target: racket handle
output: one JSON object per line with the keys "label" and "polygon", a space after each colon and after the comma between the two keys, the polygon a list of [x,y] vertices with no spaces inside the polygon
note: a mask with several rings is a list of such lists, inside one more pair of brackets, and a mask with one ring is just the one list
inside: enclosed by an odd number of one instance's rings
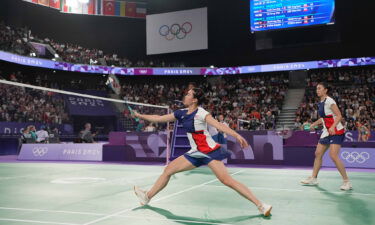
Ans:
{"label": "racket handle", "polygon": [[[132,108],[128,105],[127,107],[132,115],[134,115],[134,112]],[[137,122],[139,122],[139,118],[137,117],[136,117],[133,119]]]}

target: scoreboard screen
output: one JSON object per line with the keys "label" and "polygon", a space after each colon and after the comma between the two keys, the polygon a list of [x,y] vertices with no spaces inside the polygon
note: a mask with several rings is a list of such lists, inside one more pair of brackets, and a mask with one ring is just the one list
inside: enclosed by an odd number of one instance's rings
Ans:
{"label": "scoreboard screen", "polygon": [[326,24],[334,24],[335,0],[250,0],[250,16],[251,32],[279,29]]}

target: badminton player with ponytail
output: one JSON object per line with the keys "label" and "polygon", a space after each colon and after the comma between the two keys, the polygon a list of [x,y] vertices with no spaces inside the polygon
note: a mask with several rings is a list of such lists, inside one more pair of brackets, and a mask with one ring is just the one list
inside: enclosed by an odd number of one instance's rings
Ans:
{"label": "badminton player with ponytail", "polygon": [[340,189],[343,190],[351,190],[352,186],[347,175],[345,167],[339,156],[340,149],[345,137],[345,130],[341,122],[342,116],[340,111],[335,101],[330,97],[328,95],[329,88],[326,83],[322,82],[317,85],[316,90],[317,95],[320,99],[318,106],[319,119],[313,123],[309,128],[313,130],[315,126],[322,124],[323,126],[323,131],[318,144],[316,148],[314,165],[313,169],[312,176],[305,179],[300,182],[304,185],[318,185],[317,177],[322,164],[322,158],[326,151],[330,148],[330,156],[335,164],[343,179],[343,183]]}
{"label": "badminton player with ponytail", "polygon": [[207,129],[207,124],[212,126],[223,132],[236,138],[242,148],[248,147],[247,141],[236,132],[213,118],[207,111],[200,106],[204,99],[204,94],[201,88],[193,88],[188,91],[183,100],[183,104],[187,108],[178,110],[171,114],[161,116],[157,115],[145,115],[134,112],[133,116],[147,121],[160,123],[165,122],[170,122],[178,120],[181,125],[186,129],[191,148],[188,152],[172,161],[166,168],[150,190],[145,191],[136,186],[134,188],[135,193],[140,201],[141,205],[147,205],[153,197],[166,187],[172,175],[180,172],[194,169],[203,165],[207,165],[221,182],[234,190],[257,206],[261,214],[265,216],[269,216],[271,212],[272,206],[261,202],[255,196],[246,186],[233,178],[228,172],[222,160],[229,157],[230,153],[213,140]]}

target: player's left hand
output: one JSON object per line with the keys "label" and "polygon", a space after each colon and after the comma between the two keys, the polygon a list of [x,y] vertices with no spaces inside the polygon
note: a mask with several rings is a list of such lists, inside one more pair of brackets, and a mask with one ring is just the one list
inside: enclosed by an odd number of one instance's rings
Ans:
{"label": "player's left hand", "polygon": [[330,135],[335,135],[336,134],[335,129],[336,128],[332,127],[331,128],[330,127],[328,131]]}
{"label": "player's left hand", "polygon": [[245,139],[240,135],[236,135],[238,136],[236,137],[237,141],[240,145],[242,149],[247,148],[249,145]]}
{"label": "player's left hand", "polygon": [[131,113],[131,117],[134,118],[139,118],[141,114],[136,111],[132,110]]}

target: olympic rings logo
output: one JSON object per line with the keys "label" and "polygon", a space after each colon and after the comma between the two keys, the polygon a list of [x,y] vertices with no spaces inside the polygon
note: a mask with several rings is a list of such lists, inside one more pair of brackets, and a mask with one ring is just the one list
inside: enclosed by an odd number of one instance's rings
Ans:
{"label": "olympic rings logo", "polygon": [[45,155],[46,153],[47,155],[48,149],[49,148],[43,147],[34,147],[32,151],[34,156],[40,156],[40,157]]}
{"label": "olympic rings logo", "polygon": [[349,163],[355,163],[353,162],[359,163],[361,164],[365,162],[369,159],[370,159],[370,154],[367,152],[360,152],[362,153],[354,152],[356,151],[350,153],[350,152],[345,151],[341,153],[341,157],[347,161]]}
{"label": "olympic rings logo", "polygon": [[181,40],[182,39],[186,38],[187,34],[191,33],[191,32],[193,28],[192,23],[188,22],[186,22],[181,25],[177,23],[173,24],[170,26],[166,25],[162,25],[159,29],[159,32],[160,36],[164,37],[165,39],[170,41],[176,38]]}

